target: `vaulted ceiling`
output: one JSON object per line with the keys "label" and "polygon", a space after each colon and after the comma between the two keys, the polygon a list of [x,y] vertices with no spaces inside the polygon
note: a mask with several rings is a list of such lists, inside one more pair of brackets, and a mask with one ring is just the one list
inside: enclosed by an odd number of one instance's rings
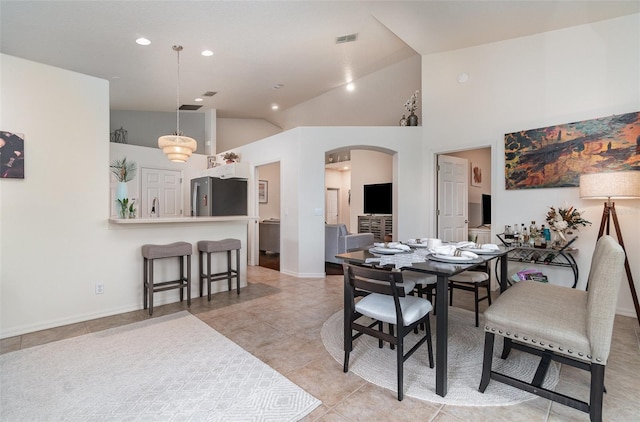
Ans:
{"label": "vaulted ceiling", "polygon": [[[182,104],[201,104],[203,110],[215,108],[219,117],[262,118],[269,120],[273,115],[272,104],[283,110],[308,100],[370,73],[417,54],[421,55],[468,47],[640,12],[640,1],[260,1],[1,1],[0,5],[0,46],[3,53],[110,80],[111,109],[122,110],[174,111],[176,105],[177,57],[171,46],[178,44],[184,48],[180,56],[180,99]],[[356,42],[336,43],[336,37],[357,33]],[[134,42],[139,37],[148,38],[152,44],[143,47]],[[213,51],[213,56],[204,57],[199,53],[206,49]],[[218,92],[213,97],[203,97],[206,91]],[[201,103],[193,102],[197,96],[204,99]]]}

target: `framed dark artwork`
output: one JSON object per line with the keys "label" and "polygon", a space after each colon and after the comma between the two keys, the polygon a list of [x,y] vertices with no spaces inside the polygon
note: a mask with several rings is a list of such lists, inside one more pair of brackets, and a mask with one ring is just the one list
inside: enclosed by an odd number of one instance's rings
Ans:
{"label": "framed dark artwork", "polygon": [[0,178],[13,178],[24,179],[24,136],[25,135],[6,131],[0,131]]}
{"label": "framed dark artwork", "polygon": [[268,201],[268,181],[264,180],[259,180],[258,185],[258,195],[259,203],[267,203]]}
{"label": "framed dark artwork", "polygon": [[481,186],[482,182],[482,170],[480,166],[476,163],[472,162],[470,162],[470,185],[478,187]]}
{"label": "framed dark artwork", "polygon": [[505,134],[505,185],[507,190],[512,190],[536,188],[575,187],[579,186],[579,176],[586,173],[640,170],[640,112],[624,114]]}

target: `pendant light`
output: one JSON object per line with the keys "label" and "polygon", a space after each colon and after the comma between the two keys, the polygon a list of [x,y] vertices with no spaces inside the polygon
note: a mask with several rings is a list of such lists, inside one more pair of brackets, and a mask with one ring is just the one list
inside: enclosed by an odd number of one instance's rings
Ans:
{"label": "pendant light", "polygon": [[197,148],[197,142],[192,138],[182,135],[179,126],[179,115],[180,107],[179,94],[180,72],[180,53],[183,49],[183,47],[179,45],[174,45],[172,49],[177,52],[177,103],[176,107],[177,121],[177,128],[175,133],[171,135],[165,135],[158,138],[158,145],[163,151],[167,155],[168,159],[174,162],[186,162],[191,155]]}

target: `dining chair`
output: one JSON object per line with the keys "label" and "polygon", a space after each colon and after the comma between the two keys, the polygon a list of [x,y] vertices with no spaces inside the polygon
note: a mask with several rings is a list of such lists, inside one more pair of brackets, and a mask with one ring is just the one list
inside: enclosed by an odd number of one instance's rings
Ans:
{"label": "dining chair", "polygon": [[431,302],[434,307],[433,314],[436,315],[437,311],[434,299],[437,282],[437,276],[430,274],[408,270],[402,270],[403,278],[404,283],[411,282],[415,283],[415,292],[420,297],[424,297]]}
{"label": "dining chair", "polygon": [[[611,236],[602,236],[597,243],[592,258],[588,280],[589,291],[530,281],[520,281],[501,294],[485,312],[485,342],[482,374],[479,391],[484,392],[492,379],[590,414],[590,421],[601,421],[604,389],[604,374],[609,354],[619,290],[624,271],[625,252]],[[552,360],[590,372],[589,403],[542,387],[548,366]],[[492,367],[494,343],[496,334],[504,338],[502,358],[507,359],[512,348],[542,357],[539,366],[531,382],[527,382],[493,371]]]}
{"label": "dining chair", "polygon": [[[429,314],[432,310],[432,304],[427,299],[406,295],[402,272],[385,270],[347,264],[343,264],[344,276],[344,372],[348,373],[350,353],[353,349],[353,341],[364,334],[377,338],[379,347],[383,348],[383,341],[395,346],[398,387],[398,400],[402,401],[404,396],[403,379],[403,364],[421,345],[427,342],[430,369],[434,367]],[[425,324],[425,333],[408,352],[404,354],[404,339],[421,324]],[[389,333],[383,331],[383,322],[397,328]]]}
{"label": "dining chair", "polygon": [[[449,303],[451,307],[453,304],[453,293],[454,289],[469,291],[474,292],[475,314],[475,326],[479,327],[479,302],[486,299],[491,306],[490,276],[488,263],[486,264],[482,271],[474,271],[472,270],[464,271],[456,275],[449,277]],[[486,296],[480,297],[480,289],[485,287],[486,291]]]}

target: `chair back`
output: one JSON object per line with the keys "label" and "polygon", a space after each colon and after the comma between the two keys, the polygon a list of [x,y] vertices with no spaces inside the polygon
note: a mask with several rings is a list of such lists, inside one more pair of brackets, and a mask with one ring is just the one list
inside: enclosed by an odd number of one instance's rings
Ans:
{"label": "chair back", "polygon": [[400,303],[400,297],[405,297],[405,292],[403,282],[403,277],[402,272],[379,269],[348,264],[343,264],[345,291],[345,308],[355,310],[355,297],[367,295],[373,293],[392,296],[393,297],[396,310],[396,321],[403,321],[402,309]]}
{"label": "chair back", "polygon": [[605,235],[598,240],[593,255],[588,278],[587,319],[587,335],[589,339],[593,355],[601,360],[601,364],[605,365],[609,354],[618,294],[624,271],[625,252],[613,237]]}

